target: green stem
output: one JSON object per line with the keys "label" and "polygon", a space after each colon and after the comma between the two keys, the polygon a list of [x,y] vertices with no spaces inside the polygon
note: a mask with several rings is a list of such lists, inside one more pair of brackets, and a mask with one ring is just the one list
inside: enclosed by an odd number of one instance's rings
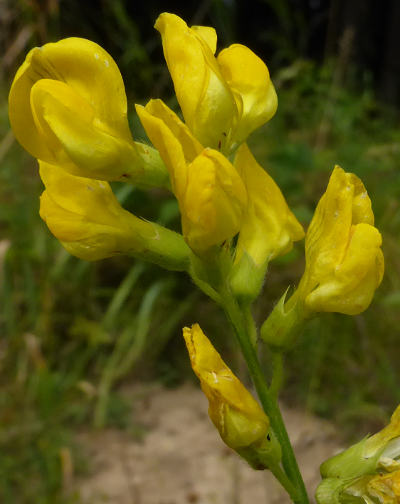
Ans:
{"label": "green stem", "polygon": [[282,450],[282,461],[283,467],[287,475],[296,489],[296,494],[289,494],[295,504],[309,504],[307,493],[305,487],[288,435],[276,398],[271,393],[267,385],[254,347],[251,342],[246,329],[247,325],[238,305],[229,292],[222,295],[224,310],[234,329],[244,357],[248,365],[249,371],[255,386],[263,408],[269,417],[272,427],[280,443]]}
{"label": "green stem", "polygon": [[256,347],[257,343],[258,334],[257,333],[257,329],[255,325],[254,320],[251,309],[251,305],[247,303],[245,304],[241,304],[240,307],[244,317],[247,331],[247,334],[253,346]]}
{"label": "green stem", "polygon": [[272,361],[273,373],[271,382],[270,387],[270,391],[271,395],[277,399],[283,383],[283,356],[282,352],[272,351]]}
{"label": "green stem", "polygon": [[271,472],[279,482],[289,495],[292,499],[294,502],[296,499],[296,494],[297,496],[296,490],[294,486],[286,474],[279,465],[272,465],[268,467]]}

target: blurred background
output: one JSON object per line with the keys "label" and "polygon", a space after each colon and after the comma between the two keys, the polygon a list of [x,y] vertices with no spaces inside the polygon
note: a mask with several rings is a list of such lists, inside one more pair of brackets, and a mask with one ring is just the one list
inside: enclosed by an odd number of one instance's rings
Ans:
{"label": "blurred background", "polygon": [[[222,314],[181,274],[175,274],[126,258],[114,258],[94,263],[79,261],[65,252],[37,215],[42,188],[35,161],[18,146],[8,124],[7,93],[15,73],[30,48],[71,35],[88,38],[102,45],[118,63],[126,85],[133,136],[142,141],[146,138],[134,113],[134,104],[160,97],[177,110],[172,84],[163,57],[160,36],[152,27],[160,11],[170,11],[183,17],[189,24],[213,25],[217,30],[220,49],[236,41],[247,45],[267,63],[280,100],[275,119],[253,134],[249,142],[257,158],[279,184],[296,216],[307,226],[335,163],[363,178],[372,201],[378,229],[383,233],[386,275],[369,310],[357,317],[329,314],[309,322],[301,340],[288,357],[283,399],[285,403],[336,422],[346,440],[380,427],[400,401],[399,373],[400,349],[400,137],[399,120],[400,94],[400,2],[393,0],[205,0],[132,2],[128,0],[0,0],[0,455],[0,503],[78,503],[61,492],[70,458],[76,471],[84,473],[87,462],[73,438],[80,429],[102,429],[110,426],[135,431],[130,413],[133,399],[121,393],[121,388],[131,383],[159,383],[167,387],[179,387],[183,382],[194,381],[180,333],[183,325],[198,321],[234,368],[243,373],[243,366]],[[261,323],[288,286],[297,284],[304,266],[302,243],[271,265],[264,291],[253,310]],[[141,192],[131,186],[114,185],[118,198],[131,212],[178,230],[179,216],[176,202],[162,191]],[[267,374],[270,360],[264,355]]]}

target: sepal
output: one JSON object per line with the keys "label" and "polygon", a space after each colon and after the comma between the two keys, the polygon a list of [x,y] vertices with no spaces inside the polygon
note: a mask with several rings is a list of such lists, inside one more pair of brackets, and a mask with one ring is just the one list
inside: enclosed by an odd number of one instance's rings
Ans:
{"label": "sepal", "polygon": [[345,489],[351,482],[351,480],[346,480],[334,478],[326,478],[321,482],[317,488],[315,496],[316,498],[317,504],[349,504],[352,502],[346,502],[343,498],[343,493]]}
{"label": "sepal", "polygon": [[320,468],[321,476],[324,478],[334,477],[335,478],[344,478],[349,479],[372,473],[377,469],[379,459],[385,447],[381,446],[375,451],[368,450],[368,445],[370,438],[366,437],[346,450],[332,457],[323,463]]}
{"label": "sepal", "polygon": [[293,345],[301,332],[306,319],[306,315],[303,304],[301,300],[297,300],[291,303],[285,303],[289,287],[288,288],[275,306],[273,310],[262,326],[260,332],[261,339],[277,351],[290,349]]}

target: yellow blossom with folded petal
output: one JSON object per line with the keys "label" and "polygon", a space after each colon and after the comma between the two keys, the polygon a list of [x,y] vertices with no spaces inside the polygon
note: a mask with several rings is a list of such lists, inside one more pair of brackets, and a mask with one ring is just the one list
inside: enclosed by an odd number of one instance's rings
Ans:
{"label": "yellow blossom with folded petal", "polygon": [[74,176],[57,166],[40,161],[40,174],[46,189],[40,198],[40,215],[54,235],[71,254],[86,260],[96,260],[120,254],[127,254],[159,264],[168,269],[183,270],[187,268],[189,251],[181,236],[156,224],[138,218],[122,208],[113,193],[109,184],[103,181]]}
{"label": "yellow blossom with folded petal", "polygon": [[224,442],[230,447],[246,458],[249,462],[257,465],[257,460],[261,465],[263,457],[266,464],[269,457],[279,463],[280,449],[271,431],[268,418],[257,402],[226,364],[205,335],[198,324],[194,324],[191,328],[185,327],[183,333],[193,369],[200,381],[202,389],[209,402],[209,415]]}
{"label": "yellow blossom with folded petal", "polygon": [[71,174],[107,180],[128,180],[144,185],[168,185],[168,175],[156,151],[146,145],[132,141],[127,118],[127,103],[123,81],[117,65],[108,53],[95,43],[82,38],[67,38],[55,43],[49,43],[31,50],[14,78],[9,95],[9,112],[10,122],[17,139],[30,154],[43,161],[61,166]]}
{"label": "yellow blossom with folded petal", "polygon": [[221,72],[229,87],[234,95],[239,113],[239,118],[233,136],[232,140],[236,142],[241,142],[245,140],[250,133],[271,119],[275,114],[277,107],[277,96],[273,85],[271,81],[268,69],[264,62],[249,49],[245,46],[240,44],[233,44],[228,48],[221,51],[218,56],[217,59]]}
{"label": "yellow blossom with folded petal", "polygon": [[287,302],[285,293],[261,328],[261,338],[274,347],[290,347],[305,319],[316,312],[336,312],[352,315],[356,315],[367,309],[377,288],[381,282],[384,270],[384,260],[381,248],[382,240],[380,233],[374,226],[374,218],[369,197],[361,180],[354,174],[345,172],[342,168],[335,166],[326,191],[319,202],[305,238],[305,246],[306,264],[305,271],[297,289]]}
{"label": "yellow blossom with folded petal", "polygon": [[214,29],[207,27],[190,27],[179,17],[169,13],[162,13],[157,20],[154,27],[161,33],[165,58],[174,84],[176,95],[186,122],[193,134],[203,145],[229,153],[231,148],[244,141],[251,132],[269,120],[275,113],[277,106],[277,96],[266,66],[251,50],[241,44],[235,44],[224,50],[216,58],[214,54],[216,49],[216,34]]}
{"label": "yellow blossom with folded petal", "polygon": [[336,166],[330,179],[326,192],[320,200],[306,235],[305,247],[306,255],[306,268],[298,289],[298,296],[304,300],[306,309],[313,311],[337,312],[354,315],[364,311],[369,305],[376,289],[381,282],[384,269],[384,262],[381,246],[382,241],[380,233],[374,226],[374,218],[369,197],[363,184],[358,177]]}
{"label": "yellow blossom with folded petal", "polygon": [[294,242],[304,238],[304,229],[289,208],[280,189],[271,177],[257,162],[245,142],[238,150],[234,164],[246,187],[249,197],[237,244],[234,272],[231,283],[235,293],[242,296],[254,298],[258,295],[269,261],[280,255],[287,253],[292,247]]}
{"label": "yellow blossom with folded petal", "polygon": [[150,139],[159,152],[170,174],[173,190],[179,203],[182,219],[182,228],[184,237],[191,248],[200,254],[236,235],[241,227],[243,212],[247,202],[247,195],[245,187],[235,167],[219,152],[213,149],[203,147],[191,133],[188,127],[167,107],[159,100],[152,100],[144,107],[136,105],[137,112]]}

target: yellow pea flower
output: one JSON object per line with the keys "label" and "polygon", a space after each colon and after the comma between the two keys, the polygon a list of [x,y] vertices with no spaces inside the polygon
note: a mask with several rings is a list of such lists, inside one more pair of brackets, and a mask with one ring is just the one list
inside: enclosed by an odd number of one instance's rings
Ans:
{"label": "yellow pea flower", "polygon": [[286,292],[264,323],[261,330],[261,338],[273,346],[290,346],[300,326],[306,318],[316,312],[336,312],[352,315],[356,315],[367,309],[377,288],[381,282],[384,270],[384,260],[381,248],[382,239],[380,233],[374,226],[374,218],[369,197],[361,180],[354,174],[345,172],[342,168],[335,166],[326,191],[319,202],[305,238],[305,246],[306,264],[305,271],[297,289],[289,300],[285,302]]}
{"label": "yellow pea flower", "polygon": [[189,249],[180,235],[158,225],[138,218],[122,208],[113,193],[108,183],[104,181],[74,176],[55,165],[40,161],[40,175],[46,188],[40,199],[40,215],[54,235],[70,253],[80,258],[92,261],[120,254],[126,254],[155,263],[172,270],[186,270],[188,263]]}
{"label": "yellow pea flower", "polygon": [[196,138],[205,146],[221,150],[225,153],[229,153],[232,147],[244,141],[251,132],[269,120],[275,114],[277,106],[277,96],[266,65],[249,48],[236,43],[215,56],[217,37],[214,28],[199,26],[190,27],[179,17],[169,13],[162,13],[157,20],[154,27],[161,33],[165,58],[174,84],[176,95],[186,123]]}
{"label": "yellow pea flower", "polygon": [[183,333],[193,370],[200,380],[201,387],[209,402],[209,416],[224,442],[242,456],[253,466],[257,468],[264,468],[273,463],[279,463],[280,457],[280,446],[276,440],[269,424],[269,419],[253,397],[225,363],[203,332],[198,324],[194,324],[191,328],[185,327]]}
{"label": "yellow pea flower", "polygon": [[374,225],[374,218],[369,197],[363,184],[358,177],[336,166],[330,179],[326,192],[320,200],[306,235],[305,245],[306,259],[306,268],[298,289],[298,296],[304,299],[306,310],[317,311],[338,312],[351,315],[359,314],[368,307],[372,299],[374,292],[381,282],[384,270],[384,260],[381,248],[381,235]]}
{"label": "yellow pea flower", "polygon": [[107,180],[127,180],[144,185],[168,185],[168,175],[156,151],[144,144],[133,142],[127,119],[127,103],[123,81],[117,65],[108,53],[94,42],[79,38],[67,38],[55,43],[49,43],[31,50],[14,78],[9,95],[9,115],[12,128],[17,139],[30,154],[43,161],[61,166],[71,174]]}
{"label": "yellow pea flower", "polygon": [[137,105],[136,109],[149,138],[158,150],[170,174],[173,190],[179,203],[182,219],[182,228],[184,237],[192,250],[200,254],[221,243],[237,234],[241,225],[243,212],[247,202],[247,194],[243,183],[234,166],[219,152],[213,149],[203,147],[191,133],[188,127],[160,100],[152,100],[144,107]]}
{"label": "yellow pea flower", "polygon": [[249,197],[237,244],[234,271],[231,283],[234,292],[238,295],[253,299],[258,295],[264,277],[268,262],[278,256],[286,253],[292,248],[293,242],[302,239],[304,235],[304,229],[290,210],[278,186],[263,168],[256,161],[247,145],[243,143],[237,152],[234,164],[246,187]]}

